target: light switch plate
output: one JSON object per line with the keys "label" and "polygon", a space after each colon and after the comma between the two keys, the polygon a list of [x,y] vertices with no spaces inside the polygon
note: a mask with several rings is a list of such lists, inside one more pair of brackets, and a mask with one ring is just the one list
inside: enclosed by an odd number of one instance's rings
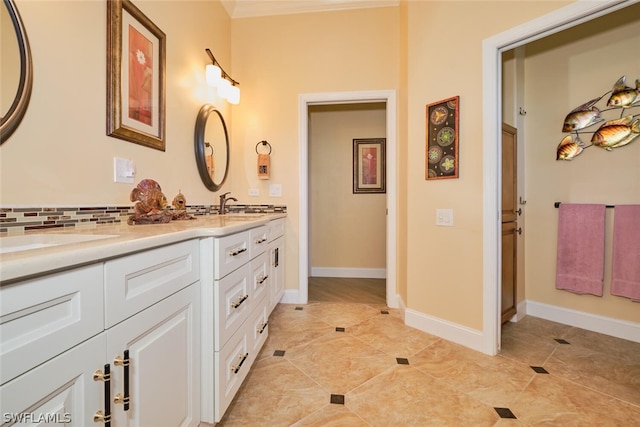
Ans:
{"label": "light switch plate", "polygon": [[453,210],[451,209],[436,209],[436,225],[441,226],[453,226]]}
{"label": "light switch plate", "polygon": [[131,160],[120,158],[114,157],[114,182],[121,183],[133,183],[135,178],[135,163]]}
{"label": "light switch plate", "polygon": [[270,184],[269,187],[269,196],[272,197],[281,197],[282,195],[282,185],[280,184]]}

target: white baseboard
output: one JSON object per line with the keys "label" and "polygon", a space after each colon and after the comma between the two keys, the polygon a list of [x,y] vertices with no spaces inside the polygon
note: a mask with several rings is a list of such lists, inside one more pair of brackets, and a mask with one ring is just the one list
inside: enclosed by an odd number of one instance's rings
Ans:
{"label": "white baseboard", "polygon": [[410,309],[404,308],[405,324],[419,330],[459,344],[480,352],[484,352],[485,348],[483,336],[482,332],[474,329],[438,318]]}
{"label": "white baseboard", "polygon": [[565,308],[532,301],[526,301],[526,314],[536,317],[604,334],[636,342],[640,342],[640,323],[626,321],[598,315],[587,313]]}
{"label": "white baseboard", "polygon": [[311,277],[325,277],[348,278],[363,278],[386,279],[386,269],[382,268],[381,269],[369,268],[343,268],[321,267],[311,267]]}
{"label": "white baseboard", "polygon": [[301,302],[300,294],[299,290],[295,289],[285,289],[284,293],[280,301],[279,300],[280,303],[289,304],[302,304],[307,303],[302,301]]}

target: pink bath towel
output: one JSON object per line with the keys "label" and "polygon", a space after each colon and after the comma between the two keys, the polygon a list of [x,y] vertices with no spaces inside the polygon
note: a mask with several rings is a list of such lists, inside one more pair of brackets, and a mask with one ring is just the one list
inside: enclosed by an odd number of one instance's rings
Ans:
{"label": "pink bath towel", "polygon": [[605,227],[605,205],[585,204],[568,204],[562,203],[559,207],[556,276],[556,288],[580,294],[589,294],[603,296],[604,265]]}
{"label": "pink bath towel", "polygon": [[612,252],[612,273],[611,294],[631,298],[633,301],[640,302],[640,205],[616,205],[614,215],[613,247]]}

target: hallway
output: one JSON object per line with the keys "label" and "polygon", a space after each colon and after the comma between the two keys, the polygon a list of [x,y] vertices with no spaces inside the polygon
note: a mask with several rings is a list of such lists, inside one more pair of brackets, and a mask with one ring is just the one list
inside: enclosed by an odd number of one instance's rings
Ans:
{"label": "hallway", "polygon": [[640,426],[640,344],[631,342],[528,316],[516,324],[506,323],[503,332],[503,352],[495,357],[485,355],[404,325],[399,311],[382,305],[335,302],[312,302],[306,305],[279,304],[271,316],[267,341],[220,426],[496,426],[515,425]]}

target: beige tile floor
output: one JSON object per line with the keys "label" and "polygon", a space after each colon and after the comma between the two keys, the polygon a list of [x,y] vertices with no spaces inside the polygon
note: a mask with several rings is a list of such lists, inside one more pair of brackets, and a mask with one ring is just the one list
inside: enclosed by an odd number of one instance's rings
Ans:
{"label": "beige tile floor", "polygon": [[[504,326],[502,352],[492,357],[403,325],[400,312],[376,303],[312,302],[305,305],[278,304],[270,319],[268,339],[244,383],[219,426],[483,426],[640,426],[640,343],[631,342],[528,316],[517,323],[508,323]],[[536,373],[532,367],[543,368],[547,373]],[[274,355],[276,350],[285,351],[283,356]],[[512,418],[501,418],[500,410]]]}

